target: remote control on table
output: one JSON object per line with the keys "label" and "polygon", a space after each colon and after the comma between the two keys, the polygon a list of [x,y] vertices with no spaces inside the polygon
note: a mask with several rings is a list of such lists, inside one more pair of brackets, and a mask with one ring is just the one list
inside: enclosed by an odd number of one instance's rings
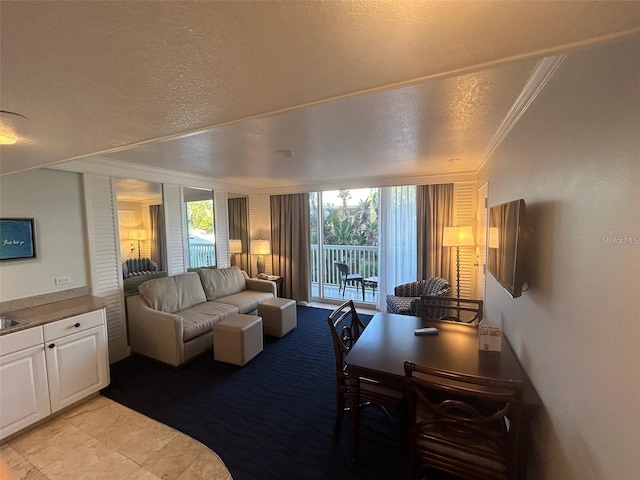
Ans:
{"label": "remote control on table", "polygon": [[416,335],[434,335],[438,334],[438,329],[434,327],[426,327],[424,328],[420,328],[415,330],[414,333]]}

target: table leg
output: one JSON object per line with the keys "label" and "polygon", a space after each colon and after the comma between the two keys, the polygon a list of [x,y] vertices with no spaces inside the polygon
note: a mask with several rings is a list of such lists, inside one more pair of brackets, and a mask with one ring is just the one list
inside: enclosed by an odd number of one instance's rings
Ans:
{"label": "table leg", "polygon": [[358,446],[359,410],[360,401],[359,397],[360,389],[360,380],[358,376],[352,377],[350,376],[350,415],[351,437],[352,459],[354,465],[357,461]]}
{"label": "table leg", "polygon": [[361,281],[362,293],[362,297],[364,303],[365,300],[365,288],[364,281]]}

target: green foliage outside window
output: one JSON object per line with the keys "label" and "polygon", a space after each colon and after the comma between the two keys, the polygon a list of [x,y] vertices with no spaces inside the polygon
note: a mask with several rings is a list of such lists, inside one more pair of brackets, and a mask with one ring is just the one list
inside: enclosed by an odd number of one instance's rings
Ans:
{"label": "green foliage outside window", "polygon": [[206,232],[206,234],[214,234],[213,200],[201,200],[199,201],[188,201],[187,206],[188,224],[190,230],[202,230]]}

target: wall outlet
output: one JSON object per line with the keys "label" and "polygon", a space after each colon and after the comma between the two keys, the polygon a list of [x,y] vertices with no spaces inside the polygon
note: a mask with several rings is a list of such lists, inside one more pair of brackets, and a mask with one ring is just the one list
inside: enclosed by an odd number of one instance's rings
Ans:
{"label": "wall outlet", "polygon": [[72,281],[71,280],[69,276],[63,276],[61,277],[56,277],[55,280],[55,284],[57,285],[68,284]]}

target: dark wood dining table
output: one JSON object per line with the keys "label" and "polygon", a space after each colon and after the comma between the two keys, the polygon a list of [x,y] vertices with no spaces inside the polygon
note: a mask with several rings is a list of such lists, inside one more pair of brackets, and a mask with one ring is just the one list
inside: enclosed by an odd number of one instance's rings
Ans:
{"label": "dark wood dining table", "polygon": [[[478,326],[445,321],[422,320],[418,317],[386,313],[376,313],[346,357],[347,366],[351,382],[350,389],[352,458],[356,462],[358,445],[359,397],[360,383],[358,379],[363,377],[376,380],[393,387],[402,387],[405,381],[404,370],[404,361],[411,361],[417,364],[468,374],[501,379],[523,380],[526,384],[525,403],[534,406],[539,404],[539,399],[528,378],[507,341],[503,337],[501,351],[488,351],[478,349]],[[415,329],[434,325],[438,330],[438,335],[414,335]]]}

